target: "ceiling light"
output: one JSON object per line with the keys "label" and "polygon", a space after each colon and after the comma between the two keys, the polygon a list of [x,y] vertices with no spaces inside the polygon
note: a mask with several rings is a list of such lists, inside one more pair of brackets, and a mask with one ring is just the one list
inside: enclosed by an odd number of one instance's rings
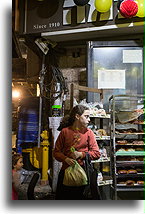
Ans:
{"label": "ceiling light", "polygon": [[18,97],[19,99],[21,95],[20,91],[16,90],[13,90],[12,93],[12,98],[17,99]]}

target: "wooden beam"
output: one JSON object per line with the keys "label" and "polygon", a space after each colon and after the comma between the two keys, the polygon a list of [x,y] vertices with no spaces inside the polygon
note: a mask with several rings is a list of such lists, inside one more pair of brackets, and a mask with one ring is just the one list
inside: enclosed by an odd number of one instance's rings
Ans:
{"label": "wooden beam", "polygon": [[102,89],[90,88],[85,86],[81,86],[76,84],[74,84],[74,89],[82,91],[92,92],[101,94],[102,93]]}
{"label": "wooden beam", "polygon": [[100,101],[104,100],[103,99],[103,89],[90,88],[85,86],[81,86],[77,84],[73,83],[72,82],[70,89],[70,110],[73,106],[73,103],[74,99],[73,101],[74,97],[74,90],[76,90],[88,92],[99,93],[100,95]]}

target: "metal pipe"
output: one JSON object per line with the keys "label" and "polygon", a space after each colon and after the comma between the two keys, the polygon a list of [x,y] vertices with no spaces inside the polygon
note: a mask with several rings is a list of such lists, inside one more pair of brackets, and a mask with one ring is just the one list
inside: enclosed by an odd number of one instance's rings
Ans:
{"label": "metal pipe", "polygon": [[41,135],[41,136],[43,140],[41,144],[42,150],[42,175],[41,184],[46,184],[48,181],[48,175],[49,159],[49,146],[50,144],[48,140],[49,136],[48,135],[48,131],[46,130],[44,130]]}
{"label": "metal pipe", "polygon": [[39,78],[40,92],[39,107],[39,117],[38,132],[38,148],[40,148],[40,139],[41,129],[41,125],[42,121],[41,123],[42,117],[42,100],[43,86],[44,76],[45,62],[45,56],[43,53],[42,64],[42,70],[40,72],[40,77],[39,75],[40,80]]}

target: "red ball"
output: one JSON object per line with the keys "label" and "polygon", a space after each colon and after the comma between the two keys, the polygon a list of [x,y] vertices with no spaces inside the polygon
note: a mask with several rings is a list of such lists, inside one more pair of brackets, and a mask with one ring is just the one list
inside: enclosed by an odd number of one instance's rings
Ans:
{"label": "red ball", "polygon": [[120,8],[119,10],[122,16],[126,18],[131,18],[137,14],[138,10],[138,6],[136,2],[132,0],[125,0],[120,4]]}

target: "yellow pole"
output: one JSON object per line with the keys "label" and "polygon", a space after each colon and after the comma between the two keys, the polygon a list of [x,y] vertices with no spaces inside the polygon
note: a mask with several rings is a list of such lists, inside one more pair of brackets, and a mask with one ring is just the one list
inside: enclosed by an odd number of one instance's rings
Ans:
{"label": "yellow pole", "polygon": [[48,157],[49,151],[49,144],[50,146],[48,139],[48,131],[44,130],[41,135],[41,136],[43,140],[41,144],[42,148],[42,175],[41,184],[47,184],[48,182],[48,159],[49,155]]}

